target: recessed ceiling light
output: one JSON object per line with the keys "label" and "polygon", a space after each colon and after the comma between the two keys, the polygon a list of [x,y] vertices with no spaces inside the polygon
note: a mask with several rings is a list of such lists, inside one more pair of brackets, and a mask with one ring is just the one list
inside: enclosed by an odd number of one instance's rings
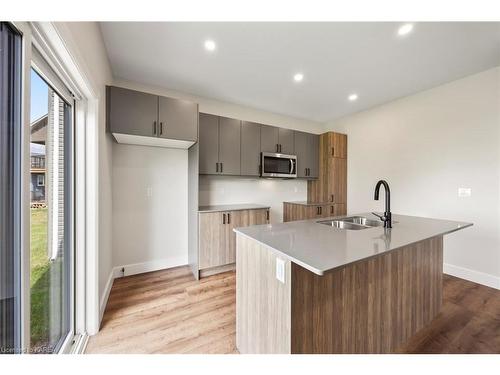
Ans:
{"label": "recessed ceiling light", "polygon": [[358,95],[354,93],[350,95],[349,94],[348,99],[350,101],[356,101],[358,99]]}
{"label": "recessed ceiling light", "polygon": [[214,51],[216,48],[216,43],[212,40],[207,40],[204,42],[204,46],[207,51]]}
{"label": "recessed ceiling light", "polygon": [[408,23],[399,27],[398,31],[398,35],[400,36],[404,36],[408,34],[413,30],[414,26],[413,24],[409,23]]}
{"label": "recessed ceiling light", "polygon": [[301,82],[303,80],[304,76],[302,73],[296,73],[293,77],[294,81],[297,82]]}

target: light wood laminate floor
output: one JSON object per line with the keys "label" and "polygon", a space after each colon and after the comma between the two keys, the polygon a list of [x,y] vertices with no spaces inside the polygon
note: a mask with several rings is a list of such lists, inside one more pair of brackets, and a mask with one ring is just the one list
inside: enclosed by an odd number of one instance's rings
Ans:
{"label": "light wood laminate floor", "polygon": [[[109,298],[100,332],[89,340],[86,353],[237,353],[235,345],[235,271],[212,276],[196,281],[187,266],[172,269],[115,279]],[[500,353],[500,291],[446,275],[444,279],[444,301],[442,311],[428,326],[417,333],[399,352],[404,353]]]}

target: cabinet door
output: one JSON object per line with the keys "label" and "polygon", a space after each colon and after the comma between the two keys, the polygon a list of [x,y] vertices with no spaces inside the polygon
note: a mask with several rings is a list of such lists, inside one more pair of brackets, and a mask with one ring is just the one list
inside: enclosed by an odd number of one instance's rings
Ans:
{"label": "cabinet door", "polygon": [[196,141],[198,134],[198,104],[188,101],[164,97],[159,97],[159,107],[158,114],[159,128],[158,132],[160,137],[164,138],[191,141]]}
{"label": "cabinet door", "polygon": [[240,137],[241,133],[241,125],[240,120],[232,119],[223,117],[219,117],[219,150],[220,174],[227,175],[240,175],[241,170],[240,167],[240,147],[241,141]]}
{"label": "cabinet door", "polygon": [[308,178],[319,178],[319,143],[320,139],[319,135],[312,134],[308,134],[308,155],[307,159],[309,164],[308,165],[309,171]]}
{"label": "cabinet door", "polygon": [[329,172],[327,177],[328,179],[328,194],[327,198],[329,202],[342,203],[347,203],[347,193],[346,189],[347,185],[347,159],[339,158],[329,158],[328,163]]}
{"label": "cabinet door", "polygon": [[260,124],[243,121],[241,123],[241,175],[248,176],[260,176],[260,141],[261,131]]}
{"label": "cabinet door", "polygon": [[309,142],[310,138],[308,133],[296,131],[294,138],[294,151],[297,158],[297,177],[302,178],[307,177],[308,173],[307,174],[310,163],[309,159],[311,154],[312,153],[308,150],[309,146]]}
{"label": "cabinet door", "polygon": [[245,221],[245,226],[257,225],[266,224],[269,222],[269,210],[267,209],[257,209],[255,210],[248,210],[248,219],[246,223]]}
{"label": "cabinet door", "polygon": [[213,213],[199,213],[199,268],[204,269],[225,264],[226,252],[226,229],[227,225],[223,223],[223,218],[226,218],[225,213],[219,212]]}
{"label": "cabinet door", "polygon": [[239,211],[230,211],[226,213],[226,224],[224,229],[225,243],[224,253],[223,260],[225,262],[220,265],[234,263],[236,260],[236,235],[233,229],[239,227],[246,226],[244,221],[248,221],[248,212],[250,211],[244,210]]}
{"label": "cabinet door", "polygon": [[158,132],[157,114],[158,108],[158,96],[117,87],[109,87],[108,107],[109,111],[109,126],[110,132],[152,137],[157,136]]}
{"label": "cabinet door", "polygon": [[199,118],[199,174],[217,174],[219,158],[219,128],[218,124],[219,120],[218,116],[200,113]]}
{"label": "cabinet door", "polygon": [[279,128],[278,129],[278,142],[280,146],[279,151],[280,153],[293,155],[294,153],[294,131],[289,129]]}
{"label": "cabinet door", "polygon": [[336,216],[347,215],[346,208],[346,204],[342,204],[344,203],[340,204],[335,204],[334,207],[334,216]]}
{"label": "cabinet door", "polygon": [[331,132],[329,135],[329,142],[330,150],[328,150],[331,157],[347,158],[347,135],[338,133]]}
{"label": "cabinet door", "polygon": [[274,153],[278,152],[279,140],[279,129],[276,127],[265,125],[261,125],[261,152],[269,152]]}

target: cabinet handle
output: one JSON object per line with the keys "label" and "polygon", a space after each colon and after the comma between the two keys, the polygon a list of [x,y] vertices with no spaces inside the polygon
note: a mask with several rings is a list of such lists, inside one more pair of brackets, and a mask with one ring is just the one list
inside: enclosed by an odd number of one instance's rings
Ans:
{"label": "cabinet handle", "polygon": [[216,162],[216,173],[220,172],[219,171],[219,164],[220,163]]}
{"label": "cabinet handle", "polygon": [[310,168],[307,168],[307,175],[310,176]]}
{"label": "cabinet handle", "polygon": [[279,144],[276,144],[276,151],[278,154],[279,150]]}
{"label": "cabinet handle", "polygon": [[163,133],[163,122],[160,122],[160,135],[164,134]]}
{"label": "cabinet handle", "polygon": [[226,224],[226,215],[227,214],[223,213],[223,224]]}
{"label": "cabinet handle", "polygon": [[334,156],[334,147],[330,148],[332,149],[332,156]]}
{"label": "cabinet handle", "polygon": [[307,176],[307,168],[305,168],[305,176]]}
{"label": "cabinet handle", "polygon": [[334,194],[331,194],[331,202],[334,202]]}
{"label": "cabinet handle", "polygon": [[320,215],[322,215],[322,207],[320,207]]}
{"label": "cabinet handle", "polygon": [[331,212],[329,213],[333,214],[334,212],[334,206],[333,205],[329,207],[331,207],[331,211],[330,209]]}
{"label": "cabinet handle", "polygon": [[270,215],[269,210],[266,210],[266,220],[269,221],[270,219]]}
{"label": "cabinet handle", "polygon": [[227,215],[227,224],[231,224],[230,223],[231,214],[229,212]]}
{"label": "cabinet handle", "polygon": [[155,120],[153,123],[153,135],[157,135],[157,123]]}
{"label": "cabinet handle", "polygon": [[222,174],[223,170],[223,164],[221,161],[220,166],[220,171]]}
{"label": "cabinet handle", "polygon": [[280,149],[280,154],[282,151],[282,147],[281,143],[279,147]]}

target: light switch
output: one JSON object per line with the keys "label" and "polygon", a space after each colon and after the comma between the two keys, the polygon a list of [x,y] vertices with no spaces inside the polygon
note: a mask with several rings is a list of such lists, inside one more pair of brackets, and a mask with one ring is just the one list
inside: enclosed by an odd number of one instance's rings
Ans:
{"label": "light switch", "polygon": [[471,188],[458,188],[458,197],[470,197],[471,195]]}
{"label": "light switch", "polygon": [[280,282],[285,283],[285,261],[279,258],[276,258],[276,277]]}

